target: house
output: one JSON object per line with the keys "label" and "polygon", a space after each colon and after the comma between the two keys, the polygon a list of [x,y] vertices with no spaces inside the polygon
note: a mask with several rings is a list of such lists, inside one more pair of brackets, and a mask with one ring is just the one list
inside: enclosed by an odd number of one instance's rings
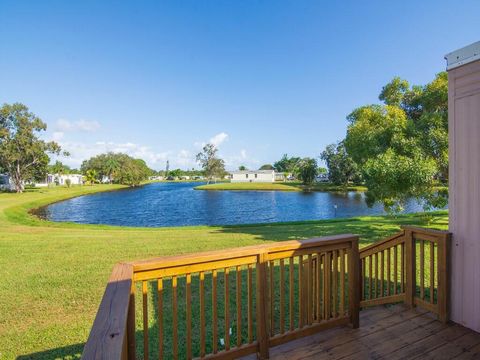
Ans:
{"label": "house", "polygon": [[73,185],[83,185],[83,175],[79,174],[48,174],[47,177],[47,184],[66,185],[68,179],[69,181],[70,179],[70,184]]}
{"label": "house", "polygon": [[242,182],[256,182],[271,183],[275,182],[275,170],[259,170],[251,171],[245,170],[247,171],[235,171],[231,173],[231,182],[237,183]]}
{"label": "house", "polygon": [[15,189],[14,183],[8,174],[0,174],[0,191],[14,191]]}
{"label": "house", "polygon": [[286,181],[286,177],[285,173],[281,172],[275,172],[275,181]]}

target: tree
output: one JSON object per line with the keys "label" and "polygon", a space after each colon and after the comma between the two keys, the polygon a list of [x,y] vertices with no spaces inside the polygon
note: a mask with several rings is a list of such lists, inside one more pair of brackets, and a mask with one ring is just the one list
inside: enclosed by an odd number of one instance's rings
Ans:
{"label": "tree", "polygon": [[311,185],[314,181],[317,174],[317,161],[314,159],[306,157],[297,162],[297,165],[295,170],[296,176],[301,180],[304,185]]}
{"label": "tree", "polygon": [[48,166],[47,169],[49,173],[54,174],[67,174],[72,173],[72,171],[69,166],[68,166],[57,160],[54,164]]}
{"label": "tree", "polygon": [[274,170],[274,169],[273,165],[269,164],[265,164],[263,165],[258,169],[261,170]]}
{"label": "tree", "polygon": [[402,208],[406,200],[413,197],[425,201],[426,205],[439,206],[446,205],[446,193],[435,190],[437,182],[446,182],[448,178],[448,93],[446,73],[439,73],[432,82],[424,86],[410,86],[407,81],[396,77],[384,87],[379,97],[385,104],[363,106],[354,110],[347,118],[349,122],[345,144],[346,150],[360,169],[368,189],[367,201],[370,206],[377,201],[382,202],[386,210],[397,210]]}
{"label": "tree", "polygon": [[[61,147],[55,142],[49,142],[39,139],[38,133],[46,130],[47,126],[41,119],[29,111],[25,105],[18,103],[13,104],[4,104],[0,109],[0,167],[7,171],[12,179],[17,192],[23,192],[25,181],[32,181],[44,178],[47,172],[47,167],[50,160],[48,154],[61,154]],[[65,151],[64,155],[69,155]]]}
{"label": "tree", "polygon": [[240,165],[238,169],[240,171],[246,171],[247,169],[244,165]]}
{"label": "tree", "polygon": [[86,182],[87,182],[91,185],[92,185],[98,181],[97,179],[98,175],[95,169],[88,169],[85,173],[85,178]]}
{"label": "tree", "polygon": [[206,144],[203,148],[201,152],[196,155],[196,159],[203,169],[207,178],[207,184],[213,179],[217,177],[222,177],[225,172],[225,168],[224,161],[217,156],[218,149],[212,144]]}
{"label": "tree", "polygon": [[287,154],[284,154],[281,160],[278,161],[273,164],[274,169],[278,172],[290,173],[294,173],[297,164],[300,160],[300,158],[298,157],[290,157],[289,158]]}
{"label": "tree", "polygon": [[329,179],[335,185],[347,186],[350,181],[359,182],[360,180],[360,174],[356,164],[346,151],[344,142],[338,142],[340,143],[328,145],[322,153],[320,157],[326,164],[328,169]]}

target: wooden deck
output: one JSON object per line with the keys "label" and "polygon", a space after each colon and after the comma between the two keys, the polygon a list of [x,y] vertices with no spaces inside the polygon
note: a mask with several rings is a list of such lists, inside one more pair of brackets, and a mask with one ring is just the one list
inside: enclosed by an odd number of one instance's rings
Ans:
{"label": "wooden deck", "polygon": [[[420,309],[410,310],[403,304],[393,306],[379,306],[360,311],[360,329],[353,329],[346,327],[341,327],[321,332],[315,335],[290,342],[270,349],[270,359],[292,360],[299,359],[392,359],[480,359],[480,334],[459,325],[451,323],[446,326],[429,313]],[[252,355],[242,359],[247,360],[256,359]]]}

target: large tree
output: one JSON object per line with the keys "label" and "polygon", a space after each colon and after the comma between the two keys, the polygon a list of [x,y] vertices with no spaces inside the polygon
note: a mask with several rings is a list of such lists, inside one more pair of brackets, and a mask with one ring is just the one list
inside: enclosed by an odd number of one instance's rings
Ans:
{"label": "large tree", "polygon": [[348,117],[349,124],[345,144],[348,153],[360,168],[368,190],[367,201],[370,205],[379,200],[387,210],[400,209],[408,198],[414,197],[424,201],[426,205],[442,206],[446,204],[446,193],[438,191],[437,183],[446,182],[448,177],[448,130],[447,107],[448,99],[447,78],[445,73],[439,73],[432,82],[424,86],[410,86],[408,82],[399,78],[395,78],[383,88],[379,97],[385,104],[369,105],[355,109]]}
{"label": "large tree", "polygon": [[55,142],[46,142],[38,137],[39,132],[46,130],[47,126],[40,118],[35,115],[24,105],[20,103],[4,104],[0,109],[0,167],[7,171],[11,178],[15,186],[17,192],[23,192],[25,181],[34,181],[45,177],[49,160],[48,154],[60,154],[62,148]]}
{"label": "large tree", "polygon": [[314,159],[306,157],[297,162],[295,172],[297,177],[301,180],[304,185],[311,185],[314,181],[317,174],[318,167],[317,165],[317,161]]}
{"label": "large tree", "polygon": [[215,178],[219,178],[223,176],[225,172],[225,167],[224,160],[218,157],[218,149],[212,144],[207,144],[203,147],[202,152],[200,152],[196,155],[196,159],[203,169],[207,178],[208,183]]}
{"label": "large tree", "polygon": [[301,159],[298,157],[289,157],[288,154],[284,154],[282,158],[278,161],[273,164],[274,169],[278,172],[291,173],[295,171],[297,164]]}
{"label": "large tree", "polygon": [[344,141],[337,143],[328,145],[322,153],[320,157],[327,164],[329,179],[334,185],[347,186],[349,182],[359,182],[361,178],[357,165],[346,151]]}

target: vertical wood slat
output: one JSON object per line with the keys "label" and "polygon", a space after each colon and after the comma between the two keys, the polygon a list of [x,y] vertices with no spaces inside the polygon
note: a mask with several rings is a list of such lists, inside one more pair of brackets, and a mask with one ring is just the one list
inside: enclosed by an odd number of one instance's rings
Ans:
{"label": "vertical wood slat", "polygon": [[270,260],[269,265],[269,298],[270,310],[269,314],[270,318],[270,336],[274,336],[275,331],[274,312],[274,300],[275,302],[274,293],[274,262]]}
{"label": "vertical wood slat", "polygon": [[425,242],[424,240],[420,240],[420,267],[420,297],[423,301],[425,297],[424,284],[425,286],[425,275],[424,271],[425,265],[425,253],[424,248]]}
{"label": "vertical wood slat", "polygon": [[405,291],[405,279],[406,275],[405,272],[406,266],[405,251],[406,245],[407,244],[403,243],[401,245],[401,279],[400,277],[401,283],[401,293],[404,293]]}
{"label": "vertical wood slat", "polygon": [[[393,294],[395,295],[397,294],[398,272],[398,259],[397,246],[395,246],[394,249],[394,255],[393,253],[394,259],[394,264],[393,266],[394,270],[394,274],[393,285],[394,283]],[[402,259],[400,263],[402,264]],[[403,247],[403,244],[400,245]]]}
{"label": "vertical wood slat", "polygon": [[364,259],[361,259],[361,271],[362,275],[361,282],[361,300],[365,300],[366,298],[365,289],[366,275],[366,258],[362,258]]}
{"label": "vertical wood slat", "polygon": [[378,272],[378,253],[376,253],[375,255],[374,253],[375,262],[375,266],[374,273],[375,271],[374,284],[374,297],[377,298],[378,296],[378,277],[379,279]]}
{"label": "vertical wood slat", "polygon": [[[136,282],[132,281],[130,292],[130,299],[128,311],[127,329],[128,343],[128,360],[136,360],[136,352],[135,335],[136,331],[135,308],[135,302]],[[161,314],[159,312],[159,319]]]}
{"label": "vertical wood slat", "polygon": [[450,265],[447,258],[447,252],[450,247],[451,238],[451,234],[446,234],[437,242],[437,305],[439,320],[445,323],[447,322],[449,317],[448,306],[448,299],[449,289],[448,276],[450,272]]}
{"label": "vertical wood slat", "polygon": [[434,302],[434,289],[435,269],[435,258],[434,243],[430,241],[430,303],[433,304]]}
{"label": "vertical wood slat", "polygon": [[331,308],[330,302],[331,298],[331,254],[332,253],[328,252],[325,254],[324,273],[324,284],[323,288],[324,294],[324,319],[326,320],[330,320]]}
{"label": "vertical wood slat", "polygon": [[192,339],[191,335],[192,331],[192,325],[191,302],[191,274],[186,274],[186,317],[187,323],[186,327],[187,327],[186,341],[187,355],[187,359],[192,359],[192,349],[191,347],[192,343]]}
{"label": "vertical wood slat", "polygon": [[384,251],[381,251],[380,254],[380,267],[381,265],[380,272],[380,297],[384,297],[384,277],[385,273],[384,268]]}
{"label": "vertical wood slat", "polygon": [[303,256],[301,255],[297,258],[299,259],[298,272],[298,276],[299,298],[299,328],[302,328],[304,324],[304,303],[304,296],[303,275]]}
{"label": "vertical wood slat", "polygon": [[205,289],[204,285],[205,275],[203,271],[199,273],[200,286],[199,290],[200,294],[200,356],[203,357],[205,356],[205,341],[206,343],[205,337],[206,339],[205,331],[206,327],[205,314]]}
{"label": "vertical wood slat", "polygon": [[406,285],[405,290],[405,303],[411,307],[415,306],[414,305],[414,299],[416,288],[416,276],[415,271],[416,267],[415,260],[416,259],[415,255],[416,249],[415,245],[415,241],[411,230],[405,230],[405,252],[404,256],[405,266],[405,281],[404,281]]}
{"label": "vertical wood slat", "polygon": [[148,282],[144,280],[143,282],[142,280],[142,288],[143,310],[143,330],[144,352],[144,359],[148,359],[149,355],[149,346],[148,338],[149,340],[148,329]]}
{"label": "vertical wood slat", "polygon": [[307,309],[306,313],[307,315],[307,323],[308,325],[312,324],[312,254],[308,254],[307,269],[307,303],[306,305]]}
{"label": "vertical wood slat", "polygon": [[241,345],[242,341],[242,336],[241,317],[242,319],[241,307],[242,303],[241,302],[241,292],[242,288],[241,283],[241,267],[237,265],[236,270],[236,295],[237,317],[237,344],[238,348]]}
{"label": "vertical wood slat", "polygon": [[369,286],[369,292],[368,290],[369,296],[369,300],[373,299],[372,294],[373,294],[372,289],[373,273],[372,275],[373,263],[373,255],[369,255],[371,256],[368,256],[369,268],[369,278],[368,282]]}
{"label": "vertical wood slat", "polygon": [[247,287],[248,296],[247,294],[248,300],[248,321],[247,319],[248,325],[248,342],[251,343],[253,342],[253,302],[252,281],[252,266],[250,263],[248,266],[248,289]]}
{"label": "vertical wood slat", "polygon": [[281,259],[280,262],[280,332],[282,335],[285,331],[285,288],[284,267],[284,259]]}
{"label": "vertical wood slat", "polygon": [[359,292],[358,294],[360,288],[358,282],[360,277],[359,270],[359,258],[358,237],[352,242],[352,246],[348,253],[348,270],[349,292],[349,301],[350,321],[353,328],[359,328],[359,317],[360,305]]}
{"label": "vertical wood slat", "polygon": [[315,254],[317,258],[316,269],[316,289],[317,287],[316,296],[316,319],[319,323],[322,318],[321,307],[321,299],[322,294],[321,285],[321,275],[322,257],[320,253]]}
{"label": "vertical wood slat", "polygon": [[157,285],[158,305],[157,303],[158,309],[158,325],[159,331],[158,329],[159,345],[159,359],[163,359],[163,350],[164,338],[163,317],[163,279],[158,277],[157,281]]}
{"label": "vertical wood slat", "polygon": [[229,304],[229,268],[225,268],[224,271],[224,292],[225,302],[224,311],[225,329],[224,334],[225,350],[229,351],[230,347],[230,333]]}
{"label": "vertical wood slat", "polygon": [[177,292],[177,276],[173,276],[172,279],[172,289],[173,319],[173,323],[172,321],[173,329],[173,339],[172,343],[173,347],[173,355],[174,359],[178,359],[178,317],[177,312],[178,314]]}
{"label": "vertical wood slat", "polygon": [[343,316],[345,315],[345,250],[341,248],[340,253],[340,302],[339,307],[340,315]]}
{"label": "vertical wood slat", "polygon": [[294,258],[290,256],[289,265],[289,327],[290,331],[294,331]]}
{"label": "vertical wood slat", "polygon": [[[389,247],[386,252],[387,254],[387,292],[386,296],[390,296],[391,292],[391,250]],[[396,246],[395,247],[396,249]]]}
{"label": "vertical wood slat", "polygon": [[332,306],[331,315],[333,318],[337,317],[337,313],[338,291],[338,253],[336,250],[332,251],[332,265],[333,271],[332,284]]}
{"label": "vertical wood slat", "polygon": [[217,298],[218,298],[217,291],[217,270],[213,270],[212,273],[212,349],[214,355],[218,352],[217,342],[218,344],[218,335],[217,331],[218,327]]}

